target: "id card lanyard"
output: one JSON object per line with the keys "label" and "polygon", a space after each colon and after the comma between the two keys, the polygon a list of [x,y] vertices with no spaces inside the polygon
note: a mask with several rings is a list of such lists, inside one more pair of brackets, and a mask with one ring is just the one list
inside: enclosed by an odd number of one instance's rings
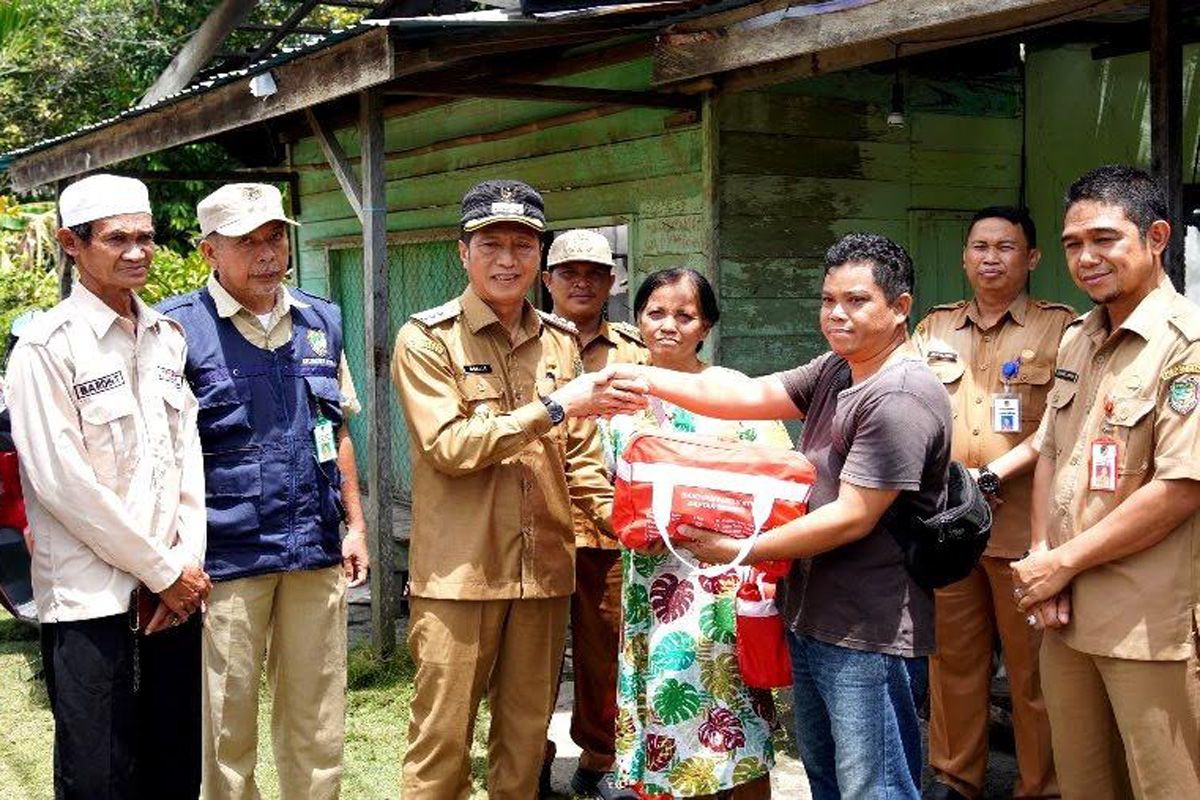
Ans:
{"label": "id card lanyard", "polygon": [[1021,359],[1019,357],[1006,362],[1002,365],[1001,372],[1004,391],[992,395],[992,422],[993,432],[1000,433],[1020,433],[1021,427],[1021,397],[1012,391],[1010,384],[1011,380],[1017,376],[1020,368]]}
{"label": "id card lanyard", "polygon": [[333,424],[322,415],[317,418],[313,433],[318,463],[326,463],[337,459],[337,448]]}

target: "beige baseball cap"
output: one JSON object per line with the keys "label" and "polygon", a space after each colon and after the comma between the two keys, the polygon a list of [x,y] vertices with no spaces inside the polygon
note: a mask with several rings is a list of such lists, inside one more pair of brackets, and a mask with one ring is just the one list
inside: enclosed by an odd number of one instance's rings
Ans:
{"label": "beige baseball cap", "polygon": [[278,188],[269,184],[241,183],[222,186],[201,200],[196,209],[202,236],[207,236],[214,232],[224,236],[242,236],[269,222],[279,221],[298,226],[296,222],[285,215],[282,200],[282,195]]}
{"label": "beige baseball cap", "polygon": [[583,229],[572,229],[561,234],[553,240],[547,258],[547,268],[552,268],[559,264],[576,261],[590,262],[611,267],[615,266],[610,246],[606,238],[595,231]]}

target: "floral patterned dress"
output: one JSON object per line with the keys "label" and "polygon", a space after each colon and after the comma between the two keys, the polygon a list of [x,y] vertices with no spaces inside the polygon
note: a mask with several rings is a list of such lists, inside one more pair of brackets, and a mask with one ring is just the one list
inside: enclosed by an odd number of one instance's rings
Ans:
{"label": "floral patterned dress", "polygon": [[[618,668],[615,777],[620,785],[638,785],[645,794],[690,797],[716,793],[764,776],[775,763],[771,736],[774,714],[770,691],[747,688],[742,681],[736,656],[734,595],[747,568],[740,568],[709,578],[685,570],[670,554],[652,555],[623,549],[623,623]],[[606,459],[611,471],[633,432],[662,429],[791,447],[790,437],[780,422],[741,422],[714,420],[655,399],[652,410],[614,418],[603,427]]]}

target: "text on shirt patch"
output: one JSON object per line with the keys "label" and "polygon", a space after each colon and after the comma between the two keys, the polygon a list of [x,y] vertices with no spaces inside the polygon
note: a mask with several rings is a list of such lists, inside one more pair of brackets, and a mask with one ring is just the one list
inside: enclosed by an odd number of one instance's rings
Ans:
{"label": "text on shirt patch", "polygon": [[73,386],[78,400],[82,400],[88,397],[123,386],[126,382],[123,372],[118,371],[110,374],[77,384]]}
{"label": "text on shirt patch", "polygon": [[1054,377],[1070,382],[1078,382],[1078,373],[1068,370],[1059,368],[1055,370]]}
{"label": "text on shirt patch", "polygon": [[183,376],[182,372],[161,365],[156,368],[156,375],[161,380],[177,387],[181,387],[183,382]]}
{"label": "text on shirt patch", "polygon": [[464,365],[463,369],[466,374],[489,374],[493,372],[492,366],[490,364],[483,363],[479,364],[472,364]]}
{"label": "text on shirt patch", "polygon": [[955,362],[958,360],[958,356],[956,352],[936,351],[929,351],[927,358],[928,361],[942,361]]}

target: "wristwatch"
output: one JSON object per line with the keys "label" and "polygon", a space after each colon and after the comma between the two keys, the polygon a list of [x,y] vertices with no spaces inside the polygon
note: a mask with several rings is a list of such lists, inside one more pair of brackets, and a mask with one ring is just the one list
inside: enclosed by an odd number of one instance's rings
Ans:
{"label": "wristwatch", "polygon": [[1000,480],[998,476],[985,465],[979,469],[979,474],[977,483],[982,493],[989,496],[995,496],[999,494],[1000,488]]}
{"label": "wristwatch", "polygon": [[563,422],[566,416],[564,408],[558,403],[549,397],[541,397],[540,399],[547,411],[551,419],[552,425],[557,425]]}

